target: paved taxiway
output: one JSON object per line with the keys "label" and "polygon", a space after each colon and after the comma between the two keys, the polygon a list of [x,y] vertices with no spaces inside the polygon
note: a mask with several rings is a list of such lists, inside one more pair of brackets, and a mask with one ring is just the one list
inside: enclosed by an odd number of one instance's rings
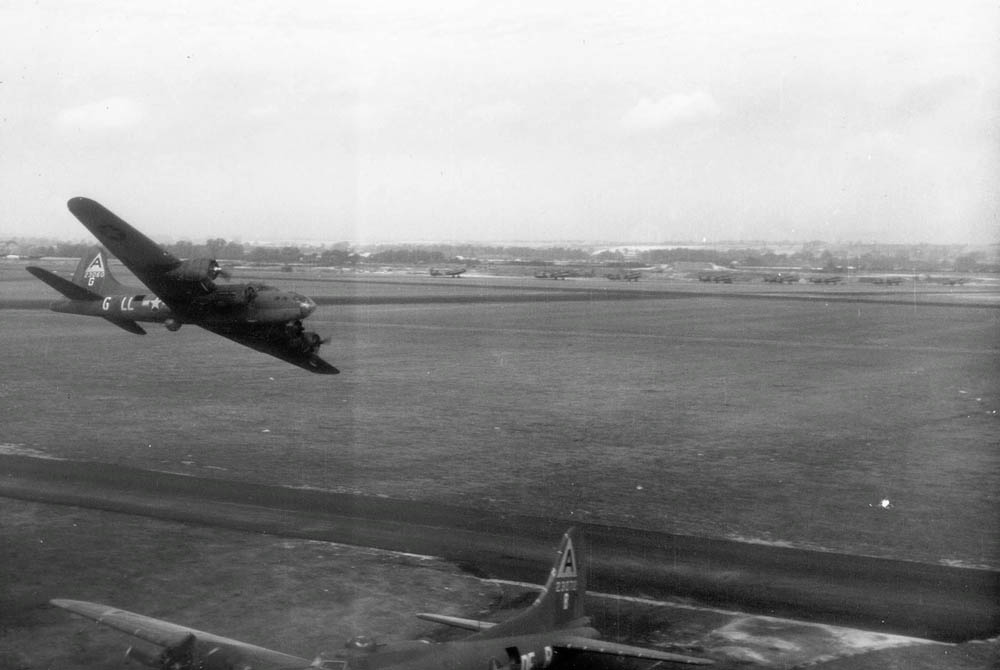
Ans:
{"label": "paved taxiway", "polygon": [[[1000,630],[1000,572],[748,544],[580,523],[592,548],[592,590],[662,599],[684,597],[715,606],[946,641],[957,641],[996,636]],[[505,516],[448,506],[185,476],[98,463],[0,455],[0,495],[22,499],[69,504],[187,522],[439,556],[481,575],[533,582],[551,563],[552,539],[563,531],[566,522],[537,517]]]}

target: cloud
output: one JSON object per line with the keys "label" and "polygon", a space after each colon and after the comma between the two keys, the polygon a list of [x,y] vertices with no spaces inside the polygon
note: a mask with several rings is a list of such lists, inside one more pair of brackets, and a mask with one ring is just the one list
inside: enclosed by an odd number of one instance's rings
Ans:
{"label": "cloud", "polygon": [[721,112],[719,105],[710,93],[700,90],[688,95],[672,95],[656,100],[643,98],[622,117],[621,123],[626,130],[633,132],[643,132],[661,130],[680,124],[716,118]]}
{"label": "cloud", "polygon": [[63,130],[91,131],[110,130],[135,126],[141,122],[145,115],[143,107],[139,102],[126,98],[116,97],[106,99],[67,109],[59,113],[56,119],[56,126]]}

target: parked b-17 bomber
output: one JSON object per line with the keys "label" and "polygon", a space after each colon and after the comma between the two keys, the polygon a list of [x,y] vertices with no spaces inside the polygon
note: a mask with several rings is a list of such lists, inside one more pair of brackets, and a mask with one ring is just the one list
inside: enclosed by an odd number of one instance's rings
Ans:
{"label": "parked b-17 bomber", "polygon": [[429,272],[430,275],[437,277],[442,276],[454,278],[458,277],[467,272],[467,268],[454,268],[442,270],[432,267]]}
{"label": "parked b-17 bomber", "polygon": [[506,670],[535,670],[550,667],[574,667],[589,660],[615,663],[627,659],[649,660],[659,664],[709,665],[712,660],[599,640],[584,611],[583,600],[586,589],[586,563],[579,533],[572,529],[564,534],[557,558],[540,595],[527,609],[500,624],[433,614],[416,614],[421,618],[474,632],[462,640],[432,644],[421,640],[382,644],[368,637],[350,639],[341,652],[332,656],[320,655],[314,661],[95,603],[57,599],[51,603],[157,646],[157,653],[131,646],[125,655],[150,667],[165,670],[305,670],[312,667],[342,670],[432,670],[451,669]]}
{"label": "parked b-17 bomber", "polygon": [[39,267],[30,266],[26,270],[68,298],[51,306],[57,312],[101,317],[129,332],[142,335],[146,332],[137,322],[163,323],[168,330],[176,331],[185,323],[193,324],[246,346],[319,374],[337,374],[339,370],[317,355],[324,338],[303,328],[302,321],[315,310],[315,302],[306,296],[257,283],[216,284],[214,280],[226,274],[215,259],[201,258],[181,261],[97,202],[78,196],[67,203],[72,214],[155,295],[146,295],[124,287],[113,276],[103,250],[97,249],[81,258],[72,281]]}
{"label": "parked b-17 bomber", "polygon": [[612,280],[628,282],[638,282],[642,275],[637,271],[626,271],[624,272],[610,273],[605,275],[606,278]]}
{"label": "parked b-17 bomber", "polygon": [[787,284],[798,283],[799,279],[798,275],[779,272],[778,273],[766,275],[763,278],[764,282],[769,283]]}
{"label": "parked b-17 bomber", "polygon": [[733,273],[702,273],[698,275],[699,281],[704,282],[722,283],[731,284],[733,283]]}
{"label": "parked b-17 bomber", "polygon": [[575,268],[567,268],[569,269],[547,270],[541,270],[535,273],[534,277],[538,279],[564,280],[567,278],[591,278],[595,276],[594,270],[592,269],[586,271]]}

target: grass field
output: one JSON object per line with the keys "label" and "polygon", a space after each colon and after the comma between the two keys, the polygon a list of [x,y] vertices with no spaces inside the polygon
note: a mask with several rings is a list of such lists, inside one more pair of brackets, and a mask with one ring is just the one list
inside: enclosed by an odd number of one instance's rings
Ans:
{"label": "grass field", "polygon": [[[333,338],[323,354],[344,372],[335,378],[313,376],[189,326],[174,334],[155,327],[142,339],[99,321],[36,310],[0,310],[0,333],[6,364],[0,387],[0,442],[55,455],[253,481],[274,482],[640,527],[934,562],[1000,566],[998,410],[1000,406],[1000,309],[963,305],[996,297],[977,289],[924,291],[909,304],[881,303],[881,298],[910,294],[870,290],[865,301],[851,301],[844,287],[773,289],[778,297],[749,299],[714,286],[693,294],[690,284],[672,296],[669,283],[638,285],[644,299],[612,300],[601,292],[624,290],[610,282],[541,288],[496,280],[438,280],[429,290],[454,302],[425,302],[430,279],[372,279],[364,281],[312,281],[299,287],[317,298],[373,296],[372,304],[321,307],[310,321],[314,329]],[[3,298],[53,297],[41,283],[14,277],[0,283]],[[593,285],[589,299],[561,300],[559,292]],[[524,300],[487,302],[498,291]]]}

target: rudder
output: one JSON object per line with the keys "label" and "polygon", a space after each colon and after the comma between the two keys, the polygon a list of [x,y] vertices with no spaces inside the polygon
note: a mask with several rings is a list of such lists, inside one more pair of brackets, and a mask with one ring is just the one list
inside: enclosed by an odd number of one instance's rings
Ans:
{"label": "rudder", "polygon": [[584,563],[583,540],[582,535],[573,527],[563,535],[558,558],[552,569],[544,590],[535,603],[546,615],[552,627],[558,628],[585,616],[583,607],[586,588],[586,571]]}

